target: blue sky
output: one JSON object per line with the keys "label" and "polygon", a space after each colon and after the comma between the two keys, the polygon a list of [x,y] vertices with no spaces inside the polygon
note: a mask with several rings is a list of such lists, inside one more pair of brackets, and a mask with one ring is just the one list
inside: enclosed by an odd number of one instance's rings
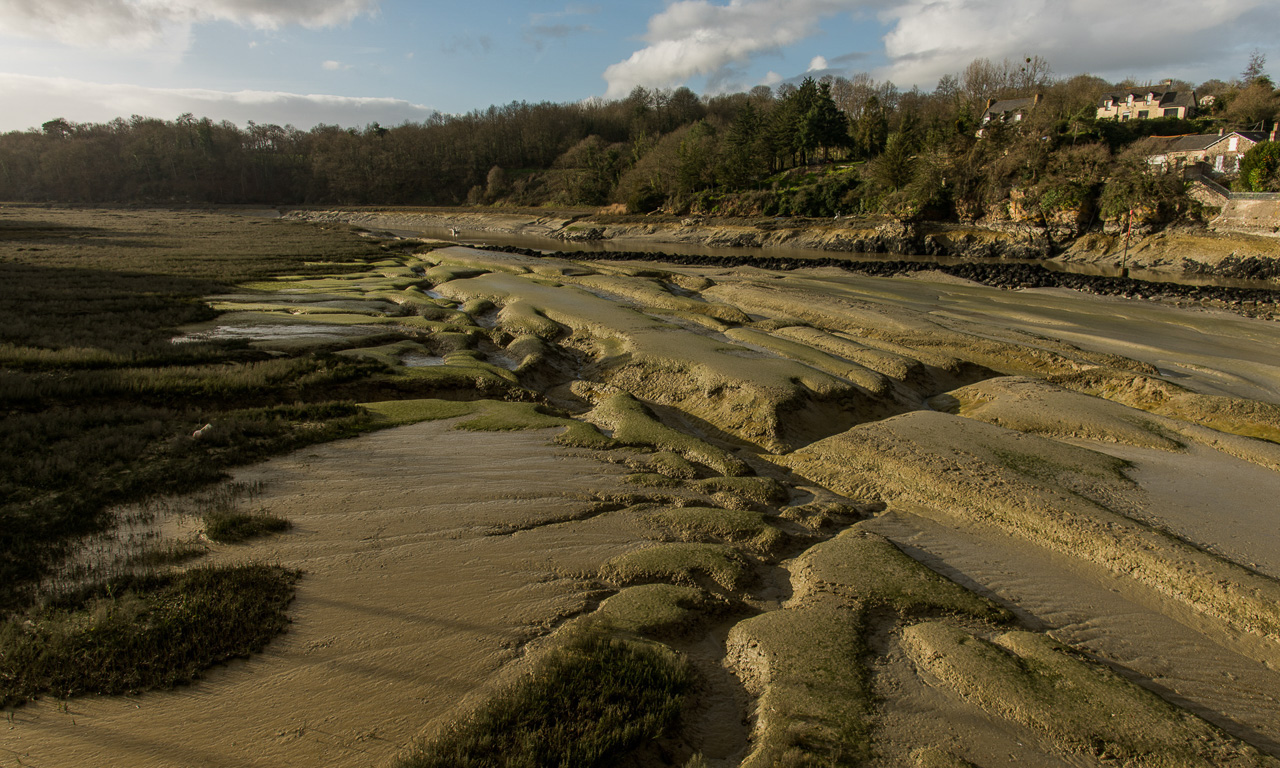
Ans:
{"label": "blue sky", "polygon": [[434,111],[457,113],[520,100],[564,102],[625,95],[631,88],[688,86],[700,93],[740,90],[815,73],[852,74],[862,70],[900,85],[932,89],[941,74],[958,73],[971,59],[1042,55],[1060,76],[1089,72],[1111,79],[1228,79],[1241,71],[1251,49],[1261,49],[1280,69],[1280,4],[1273,0],[755,0],[679,0],[675,2],[409,2],[402,0],[39,0],[0,0],[0,130],[26,129],[56,117],[91,123],[137,114],[172,119],[185,112],[237,122],[355,125],[423,120]]}

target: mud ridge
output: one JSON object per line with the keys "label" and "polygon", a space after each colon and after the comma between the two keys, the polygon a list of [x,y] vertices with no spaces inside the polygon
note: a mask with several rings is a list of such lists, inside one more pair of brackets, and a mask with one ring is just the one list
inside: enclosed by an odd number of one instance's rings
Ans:
{"label": "mud ridge", "polygon": [[835,268],[852,273],[876,277],[896,277],[922,272],[937,272],[994,287],[1009,289],[1044,288],[1065,288],[1095,295],[1156,300],[1186,300],[1202,302],[1220,302],[1228,308],[1246,315],[1272,317],[1280,308],[1280,289],[1250,288],[1193,285],[1056,271],[1039,264],[1011,263],[1006,264],[978,263],[947,265],[905,260],[879,261],[858,261],[829,257],[811,258],[668,254],[656,251],[611,251],[586,254],[573,252],[545,252],[514,246],[484,246],[484,249],[527,256],[572,260],[611,261],[643,261],[702,267],[753,267],[765,270],[784,271],[817,268]]}

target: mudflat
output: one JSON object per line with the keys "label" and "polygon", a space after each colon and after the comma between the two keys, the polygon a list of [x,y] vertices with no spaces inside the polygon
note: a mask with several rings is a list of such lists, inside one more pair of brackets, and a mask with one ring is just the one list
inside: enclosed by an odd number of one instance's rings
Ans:
{"label": "mudflat", "polygon": [[[1280,465],[1280,324],[1226,313],[1052,290],[1004,291],[950,278],[875,279],[821,270],[724,269],[542,258],[441,246],[404,256],[403,266],[429,283],[432,304],[451,312],[449,328],[380,316],[413,332],[420,348],[364,347],[355,335],[341,354],[385,358],[404,375],[513,379],[561,422],[553,429],[515,429],[509,403],[466,405],[490,416],[470,429],[432,404],[369,404],[407,424],[239,469],[236,481],[262,484],[255,504],[294,523],[291,531],[243,545],[214,547],[210,558],[272,561],[302,570],[289,631],[260,654],[211,671],[189,688],[130,697],[41,700],[14,710],[0,744],[21,765],[377,765],[397,762],[420,736],[426,745],[512,684],[572,627],[592,622],[676,651],[702,680],[675,726],[625,758],[638,765],[758,766],[815,761],[883,766],[980,765],[1276,765],[1280,744],[1280,546],[1273,538]],[[251,310],[332,324],[332,313],[302,311],[307,294],[373,298],[368,287],[302,280],[256,289]],[[402,356],[427,350],[442,364],[413,371]]]}

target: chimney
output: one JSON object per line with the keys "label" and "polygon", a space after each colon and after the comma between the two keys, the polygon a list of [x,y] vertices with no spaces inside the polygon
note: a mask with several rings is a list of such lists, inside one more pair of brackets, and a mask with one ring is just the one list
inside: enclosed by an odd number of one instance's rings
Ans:
{"label": "chimney", "polygon": [[1042,94],[1036,93],[1034,96],[1033,106],[1041,104],[1042,99]]}
{"label": "chimney", "polygon": [[1225,129],[1224,127],[1220,127],[1218,133],[1219,136],[1224,136],[1225,134]]}
{"label": "chimney", "polygon": [[1173,82],[1172,79],[1164,79],[1166,80],[1162,81],[1161,85],[1167,88],[1171,87]]}
{"label": "chimney", "polygon": [[1268,140],[1273,142],[1277,140],[1277,131],[1280,126],[1274,126],[1270,133]]}

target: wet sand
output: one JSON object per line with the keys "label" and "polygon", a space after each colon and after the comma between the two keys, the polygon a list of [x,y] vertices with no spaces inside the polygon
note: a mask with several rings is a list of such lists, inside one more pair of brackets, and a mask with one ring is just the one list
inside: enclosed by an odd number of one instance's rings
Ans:
{"label": "wet sand", "polygon": [[480,693],[485,681],[522,654],[523,645],[598,599],[576,577],[635,544],[639,534],[629,523],[604,516],[570,524],[541,526],[546,520],[587,510],[596,495],[619,489],[618,469],[598,462],[570,457],[549,444],[549,432],[497,433],[454,431],[449,423],[424,423],[312,448],[238,472],[236,480],[265,483],[261,506],[294,522],[290,534],[215,552],[216,561],[264,560],[303,570],[288,632],[259,656],[212,670],[190,688],[128,697],[77,698],[65,706],[47,699],[15,710],[12,723],[0,724],[0,762],[28,766],[369,766],[383,763],[408,744],[418,731]]}

